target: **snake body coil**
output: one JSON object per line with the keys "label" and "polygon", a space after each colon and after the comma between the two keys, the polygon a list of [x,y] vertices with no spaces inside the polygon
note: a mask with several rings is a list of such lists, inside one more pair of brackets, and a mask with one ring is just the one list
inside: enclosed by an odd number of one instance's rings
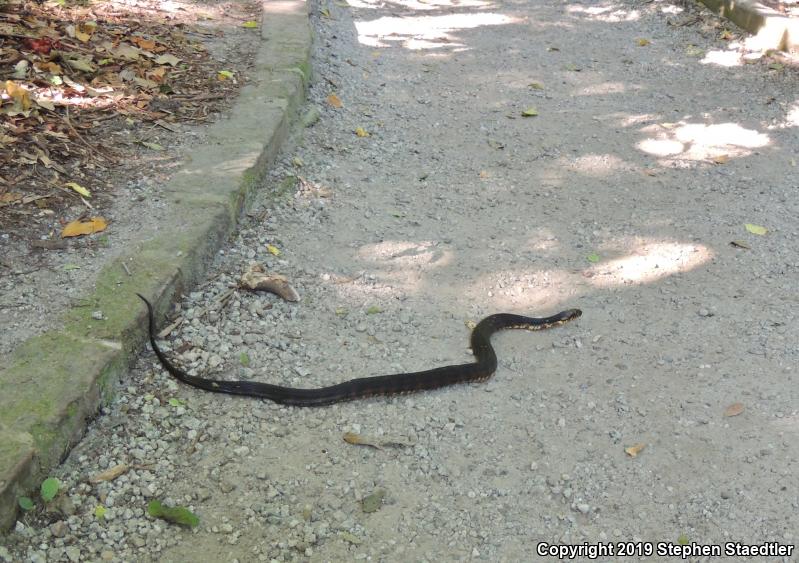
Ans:
{"label": "snake body coil", "polygon": [[147,306],[149,339],[154,352],[165,369],[177,379],[185,383],[208,391],[269,399],[280,404],[305,407],[327,405],[344,401],[380,395],[390,395],[427,390],[460,383],[483,381],[493,376],[497,366],[497,358],[490,341],[491,335],[499,330],[508,329],[540,330],[558,326],[581,316],[582,312],[578,309],[569,309],[549,317],[535,318],[506,313],[490,315],[479,322],[471,334],[471,347],[477,362],[465,364],[445,366],[422,371],[353,379],[334,385],[313,389],[292,388],[258,382],[217,380],[190,375],[173,365],[156,343],[155,336],[156,332],[153,307],[142,295],[137,294]]}

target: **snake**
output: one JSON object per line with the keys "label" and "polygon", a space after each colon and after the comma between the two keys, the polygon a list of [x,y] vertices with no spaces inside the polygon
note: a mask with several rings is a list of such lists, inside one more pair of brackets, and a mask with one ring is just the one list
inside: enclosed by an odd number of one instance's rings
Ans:
{"label": "snake", "polygon": [[145,297],[137,293],[147,306],[149,341],[154,352],[164,369],[181,382],[207,391],[267,399],[279,404],[301,407],[325,406],[340,402],[377,396],[395,395],[428,390],[456,384],[487,381],[497,370],[497,357],[489,339],[495,332],[506,329],[543,330],[561,325],[580,317],[583,311],[577,309],[568,309],[548,317],[537,318],[507,313],[492,314],[481,320],[473,329],[471,335],[471,348],[476,361],[471,363],[444,366],[422,371],[358,378],[320,388],[296,388],[252,381],[220,380],[190,375],[173,364],[157,344],[153,307]]}

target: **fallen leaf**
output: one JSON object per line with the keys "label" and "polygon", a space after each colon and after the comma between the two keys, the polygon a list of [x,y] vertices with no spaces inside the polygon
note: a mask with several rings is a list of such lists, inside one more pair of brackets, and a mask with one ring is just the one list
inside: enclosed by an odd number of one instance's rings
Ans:
{"label": "fallen leaf", "polygon": [[171,54],[163,54],[155,59],[155,63],[161,65],[167,64],[174,67],[182,60]]}
{"label": "fallen leaf", "polygon": [[326,99],[326,100],[330,106],[337,108],[341,108],[343,105],[342,101],[340,99],[335,93],[331,93]]}
{"label": "fallen leaf", "polygon": [[539,115],[537,109],[533,107],[531,107],[526,109],[522,112],[522,116],[525,117],[530,117],[537,116]]}
{"label": "fallen leaf", "polygon": [[729,158],[729,156],[725,154],[721,155],[719,155],[712,158],[712,161],[717,164],[724,164],[728,162]]}
{"label": "fallen leaf", "polygon": [[644,38],[639,38],[637,41],[638,46],[646,46],[650,44],[650,42],[648,39]]}
{"label": "fallen leaf", "polygon": [[111,49],[111,53],[116,57],[125,59],[131,61],[137,61],[142,53],[142,50],[129,44],[125,43],[121,43]]}
{"label": "fallen leaf", "polygon": [[242,27],[251,29],[259,27],[258,26],[258,22],[254,20],[250,20],[245,22],[242,24]]}
{"label": "fallen leaf", "polygon": [[133,36],[128,39],[138,47],[145,50],[150,51],[154,50],[157,45],[155,41],[149,40],[144,38],[140,36]]}
{"label": "fallen leaf", "polygon": [[529,88],[537,90],[543,90],[544,88],[543,84],[542,84],[538,82],[532,82],[528,84]]}
{"label": "fallen leaf", "polygon": [[735,240],[728,243],[732,246],[737,248],[746,249],[751,249],[751,247],[744,242],[736,240]]}
{"label": "fallen leaf", "polygon": [[101,217],[94,217],[87,221],[76,220],[69,223],[65,226],[61,233],[62,238],[85,235],[103,231],[107,228],[107,222]]}
{"label": "fallen leaf", "polygon": [[107,481],[112,481],[127,472],[131,468],[125,464],[119,464],[97,474],[90,478],[90,482],[97,483]]}
{"label": "fallen leaf", "polygon": [[647,445],[643,443],[638,443],[631,446],[624,448],[625,453],[629,456],[635,458]]}
{"label": "fallen leaf", "polygon": [[265,291],[276,294],[287,301],[296,302],[300,299],[299,295],[284,276],[277,274],[267,274],[261,264],[253,263],[241,277],[239,281],[240,287],[255,291]]}
{"label": "fallen leaf", "polygon": [[320,12],[324,17],[331,18],[331,15],[328,9],[326,8],[322,8],[320,11]]}
{"label": "fallen leaf", "polygon": [[271,254],[275,256],[280,256],[281,252],[278,248],[270,244],[267,244],[266,247],[267,251]]}
{"label": "fallen leaf", "polygon": [[102,505],[97,505],[94,511],[94,516],[98,519],[103,520],[105,517],[106,511],[107,509]]}
{"label": "fallen leaf", "polygon": [[385,495],[385,491],[381,489],[376,489],[373,493],[363,498],[361,502],[363,513],[371,513],[376,511],[382,506],[382,502]]}
{"label": "fallen leaf", "polygon": [[392,446],[397,447],[408,447],[413,446],[413,442],[405,438],[397,437],[382,436],[378,438],[350,432],[346,432],[343,436],[344,441],[356,445],[361,445],[373,447],[377,449],[381,449]]}
{"label": "fallen leaf", "polygon": [[96,70],[94,66],[90,61],[86,59],[80,58],[69,59],[64,57],[63,59],[67,64],[67,65],[76,70],[92,73]]}
{"label": "fallen leaf", "polygon": [[139,144],[149,149],[159,151],[164,150],[163,146],[159,145],[160,144],[144,141],[139,141]]}
{"label": "fallen leaf", "polygon": [[733,39],[733,35],[731,31],[725,29],[722,32],[719,36],[720,39],[725,40],[729,40]]}
{"label": "fallen leaf", "polygon": [[90,191],[76,183],[72,182],[65,183],[65,187],[70,188],[79,194],[87,198],[91,198]]}
{"label": "fallen leaf", "polygon": [[382,312],[382,309],[378,306],[370,306],[366,311],[366,315],[371,315],[376,314]]}
{"label": "fallen leaf", "polygon": [[768,231],[766,228],[758,225],[748,223],[744,225],[747,231],[753,234],[761,236],[765,235]]}
{"label": "fallen leaf", "polygon": [[168,521],[186,526],[194,527],[199,524],[199,518],[185,507],[180,506],[172,507],[164,505],[158,500],[153,500],[148,503],[148,512],[151,516],[163,519]]}
{"label": "fallen leaf", "polygon": [[361,127],[357,127],[354,132],[359,137],[368,137],[371,135],[365,129]]}
{"label": "fallen leaf", "polygon": [[297,156],[296,156],[292,158],[292,164],[296,167],[301,168],[304,164],[304,163],[303,159]]}
{"label": "fallen leaf", "polygon": [[726,417],[732,417],[740,415],[745,409],[744,403],[737,402],[728,406],[724,411],[723,416]]}
{"label": "fallen leaf", "polygon": [[35,98],[34,101],[35,101],[37,105],[50,111],[54,111],[55,110],[55,106],[52,101],[39,98]]}
{"label": "fallen leaf", "polygon": [[363,445],[373,447],[377,449],[382,449],[382,446],[378,444],[376,440],[372,438],[358,434],[350,432],[346,432],[343,436],[343,440],[348,443],[355,445]]}
{"label": "fallen leaf", "polygon": [[78,25],[74,32],[76,38],[85,43],[89,41],[97,26],[97,23],[93,21],[88,21]]}
{"label": "fallen leaf", "polygon": [[479,173],[479,177],[482,179],[486,179],[489,177],[489,173],[487,171],[483,170],[482,169]]}
{"label": "fallen leaf", "polygon": [[222,71],[218,71],[217,78],[220,80],[226,80],[232,78],[234,76],[233,72],[226,70],[220,70]]}
{"label": "fallen leaf", "polygon": [[775,70],[782,70],[784,69],[784,65],[780,63],[776,62],[773,62],[768,65],[769,70],[770,69]]}
{"label": "fallen leaf", "polygon": [[586,256],[587,260],[592,263],[596,263],[600,261],[600,257],[597,253],[593,252]]}
{"label": "fallen leaf", "polygon": [[9,96],[14,99],[15,105],[20,109],[24,111],[31,107],[31,101],[29,91],[23,86],[11,80],[7,80],[5,83],[5,89]]}

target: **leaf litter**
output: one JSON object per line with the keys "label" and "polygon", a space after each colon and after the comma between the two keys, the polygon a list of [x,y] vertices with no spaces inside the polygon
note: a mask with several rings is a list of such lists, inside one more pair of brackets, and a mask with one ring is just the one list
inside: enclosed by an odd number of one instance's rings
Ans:
{"label": "leaf litter", "polygon": [[[135,161],[143,146],[151,150],[163,149],[152,137],[153,124],[179,134],[182,124],[203,123],[231,101],[246,79],[246,60],[239,67],[225,61],[225,70],[209,50],[225,33],[219,22],[204,22],[203,8],[190,7],[168,12],[158,3],[145,0],[128,6],[109,2],[38,2],[11,0],[0,5],[0,75],[0,179],[0,224],[31,240],[53,234],[53,220],[40,222],[50,227],[46,233],[29,216],[41,217],[43,213],[25,204],[32,203],[63,224],[76,217],[65,216],[77,198],[101,197],[94,205],[110,206],[110,189],[119,178],[119,166]],[[236,32],[258,35],[245,24],[260,13],[258,5],[244,2]],[[227,73],[224,80],[217,78],[221,71]]]}

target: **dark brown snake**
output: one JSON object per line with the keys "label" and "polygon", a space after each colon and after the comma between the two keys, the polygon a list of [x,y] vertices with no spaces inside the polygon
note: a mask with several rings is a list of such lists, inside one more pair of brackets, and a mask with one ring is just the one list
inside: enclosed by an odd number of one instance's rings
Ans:
{"label": "dark brown snake", "polygon": [[579,309],[569,309],[548,317],[536,318],[504,313],[490,315],[479,322],[471,333],[471,348],[477,362],[465,364],[452,365],[416,372],[358,378],[322,388],[308,389],[286,387],[258,382],[217,380],[190,375],[173,365],[158,346],[155,339],[156,330],[152,305],[142,295],[137,294],[147,305],[150,343],[161,364],[169,373],[182,382],[208,391],[268,399],[281,404],[305,407],[327,405],[339,402],[381,395],[393,395],[432,389],[460,383],[483,381],[491,377],[497,368],[497,358],[490,341],[491,334],[500,330],[512,329],[541,330],[557,326],[580,317],[582,313]]}

